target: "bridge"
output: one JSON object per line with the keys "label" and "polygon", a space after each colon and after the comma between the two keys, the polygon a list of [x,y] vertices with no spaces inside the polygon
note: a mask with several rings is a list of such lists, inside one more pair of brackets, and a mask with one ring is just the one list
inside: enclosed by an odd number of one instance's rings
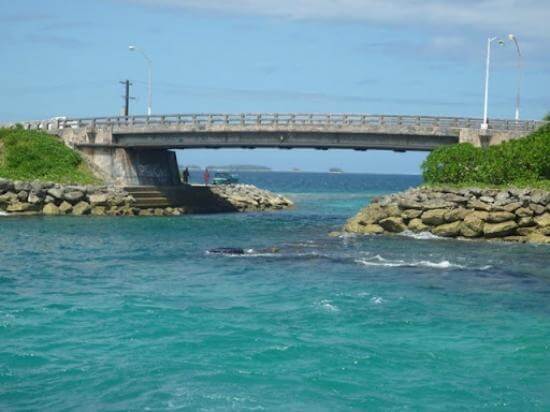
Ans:
{"label": "bridge", "polygon": [[208,114],[185,114],[68,119],[64,118],[22,124],[29,129],[41,129],[61,137],[66,144],[82,152],[89,162],[109,183],[126,186],[133,185],[171,185],[180,183],[175,153],[169,149],[226,148],[277,148],[281,149],[310,148],[322,150],[333,149],[415,151],[429,151],[441,146],[464,142],[469,142],[477,146],[493,145],[508,140],[523,137],[545,123],[536,121],[520,121],[500,119],[491,120],[489,130],[481,130],[482,119],[474,118],[356,114],[288,114],[274,113]]}

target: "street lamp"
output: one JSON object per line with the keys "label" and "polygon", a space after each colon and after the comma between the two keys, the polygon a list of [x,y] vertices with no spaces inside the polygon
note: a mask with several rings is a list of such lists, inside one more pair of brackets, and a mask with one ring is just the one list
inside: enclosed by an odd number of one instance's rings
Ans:
{"label": "street lamp", "polygon": [[148,69],[148,103],[147,114],[150,116],[152,113],[152,62],[150,58],[140,49],[135,46],[131,45],[127,48],[131,51],[136,51],[142,55],[145,59],[147,63]]}
{"label": "street lamp", "polygon": [[520,119],[520,96],[522,77],[522,56],[521,52],[517,38],[513,33],[508,35],[509,40],[514,42],[517,52],[518,56],[517,63],[518,72],[517,77],[517,91],[516,98],[515,119],[517,123]]}
{"label": "street lamp", "polygon": [[497,37],[488,38],[487,45],[486,68],[485,82],[484,103],[484,108],[483,121],[481,125],[481,130],[488,130],[488,98],[489,82],[490,68],[491,50],[491,46],[494,41],[498,41],[498,45],[504,45],[504,42]]}

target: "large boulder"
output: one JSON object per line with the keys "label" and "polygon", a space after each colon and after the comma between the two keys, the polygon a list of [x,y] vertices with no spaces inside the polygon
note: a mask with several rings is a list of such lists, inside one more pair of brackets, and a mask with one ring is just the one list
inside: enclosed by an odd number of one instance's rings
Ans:
{"label": "large boulder", "polygon": [[514,220],[516,216],[512,213],[503,211],[495,211],[488,214],[486,221],[490,223],[498,223],[510,220]]}
{"label": "large boulder", "polygon": [[513,212],[520,208],[523,204],[519,202],[513,202],[508,204],[500,205],[494,205],[493,208],[494,210],[498,211]]}
{"label": "large boulder", "polygon": [[71,212],[73,207],[69,202],[65,201],[64,201],[59,205],[59,209],[60,213],[65,214],[67,214]]}
{"label": "large boulder", "polygon": [[546,205],[550,204],[550,192],[538,189],[536,189],[531,192],[531,201],[538,204],[546,206]]}
{"label": "large boulder", "polygon": [[523,217],[519,219],[518,224],[519,227],[525,227],[534,226],[535,224],[533,217]]}
{"label": "large boulder", "polygon": [[15,192],[19,192],[24,191],[28,192],[33,189],[32,188],[31,184],[29,182],[21,181],[15,181],[13,185],[14,186],[14,190]]}
{"label": "large boulder", "polygon": [[473,209],[485,211],[490,211],[493,207],[489,204],[484,202],[477,199],[474,199],[468,202],[468,208]]}
{"label": "large boulder", "polygon": [[427,225],[435,226],[440,225],[446,222],[445,217],[449,209],[432,209],[430,210],[426,210],[421,216],[422,222]]}
{"label": "large boulder", "polygon": [[64,193],[63,196],[64,200],[65,200],[72,204],[76,204],[77,203],[84,199],[85,195],[82,191],[76,190],[72,190],[74,191],[69,191]]}
{"label": "large boulder", "polygon": [[360,231],[357,233],[366,234],[380,234],[384,233],[384,230],[380,225],[376,224],[368,224],[364,226],[360,225],[359,228]]}
{"label": "large boulder", "polygon": [[13,182],[7,179],[1,178],[0,179],[0,193],[1,193],[14,190]]}
{"label": "large boulder", "polygon": [[43,207],[42,212],[45,215],[50,215],[50,216],[54,215],[58,215],[61,213],[59,209],[55,204],[51,203],[50,203],[48,204],[47,204]]}
{"label": "large boulder", "polygon": [[28,196],[28,192],[23,190],[22,190],[17,193],[17,197],[20,202],[27,202]]}
{"label": "large boulder", "polygon": [[540,227],[546,227],[550,226],[550,213],[547,212],[542,215],[534,218],[534,222]]}
{"label": "large boulder", "polygon": [[106,206],[109,202],[109,194],[105,193],[93,193],[88,196],[89,201],[92,206]]}
{"label": "large boulder", "polygon": [[433,234],[444,237],[454,237],[459,235],[461,231],[462,221],[453,221],[455,222],[440,225],[433,228],[432,231]]}
{"label": "large boulder", "polygon": [[423,212],[421,209],[407,209],[402,212],[401,215],[402,218],[410,220],[413,219],[420,217]]}
{"label": "large boulder", "polygon": [[91,210],[91,208],[90,204],[84,201],[81,201],[73,207],[72,211],[73,215],[77,215],[78,216],[82,215],[89,214]]}
{"label": "large boulder", "polygon": [[451,208],[455,206],[455,204],[451,202],[439,200],[432,200],[422,203],[422,206],[423,210],[444,209]]}
{"label": "large boulder", "polygon": [[415,218],[410,221],[408,225],[408,229],[414,232],[423,232],[428,231],[429,227],[430,226],[425,225],[420,218]]}
{"label": "large boulder", "polygon": [[379,222],[379,225],[384,229],[389,232],[395,233],[399,233],[405,231],[407,228],[402,219],[398,217],[389,217],[385,219],[384,219]]}
{"label": "large boulder", "polygon": [[107,214],[106,211],[106,207],[104,206],[93,206],[91,210],[91,214],[95,216],[104,216]]}
{"label": "large boulder", "polygon": [[42,199],[36,192],[32,192],[28,195],[28,199],[27,201],[32,204],[38,204],[42,203]]}
{"label": "large boulder", "polygon": [[445,221],[450,223],[463,220],[470,212],[469,210],[462,208],[457,208],[449,210],[444,214],[444,217]]}
{"label": "large boulder", "polygon": [[533,243],[550,244],[550,236],[546,236],[537,232],[533,232],[529,234],[528,233],[527,238],[528,242]]}
{"label": "large boulder", "polygon": [[11,192],[7,192],[1,195],[0,196],[0,205],[4,205],[12,203],[16,201],[17,200],[17,196],[15,193]]}
{"label": "large boulder", "polygon": [[485,224],[485,219],[487,216],[487,212],[472,212],[464,218],[460,232],[464,237],[478,237],[483,235],[483,227]]}
{"label": "large boulder", "polygon": [[32,211],[36,210],[36,206],[28,203],[15,202],[17,203],[14,203],[10,204],[6,207],[6,211],[12,213],[20,213],[25,212]]}
{"label": "large boulder", "polygon": [[521,218],[525,217],[529,217],[533,216],[534,213],[530,208],[526,207],[522,207],[517,209],[516,208],[515,213],[516,215]]}
{"label": "large boulder", "polygon": [[513,234],[518,226],[515,221],[509,220],[511,221],[507,221],[499,223],[485,223],[483,228],[483,232],[485,236],[490,237],[501,237]]}
{"label": "large boulder", "polygon": [[47,194],[54,198],[59,200],[63,200],[63,189],[54,187],[47,190]]}
{"label": "large boulder", "polygon": [[423,208],[422,204],[415,200],[415,199],[408,197],[407,197],[400,199],[398,202],[398,206],[402,209],[417,209],[422,210]]}
{"label": "large boulder", "polygon": [[533,211],[535,215],[540,215],[544,213],[545,211],[545,207],[541,205],[535,203],[531,203],[530,202],[529,207]]}

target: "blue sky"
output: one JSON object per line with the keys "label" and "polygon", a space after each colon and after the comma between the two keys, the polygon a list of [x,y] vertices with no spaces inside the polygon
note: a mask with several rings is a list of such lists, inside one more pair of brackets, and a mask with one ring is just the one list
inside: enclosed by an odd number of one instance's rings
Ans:
{"label": "blue sky", "polygon": [[[132,113],[146,112],[146,67],[142,57],[127,50],[128,44],[135,44],[147,52],[154,64],[153,113],[221,112],[336,112],[481,116],[486,37],[514,32],[520,41],[525,61],[522,96],[522,118],[539,119],[550,109],[550,28],[550,6],[547,0],[222,0],[99,0],[91,1],[43,0],[0,1],[0,24],[3,29],[0,45],[3,62],[0,66],[0,121],[39,119],[62,115],[71,117],[112,115],[121,111],[122,79],[134,81]],[[204,165],[220,163],[260,163],[279,169],[298,168],[322,171],[335,165],[349,171],[416,173],[425,154],[421,153],[256,150],[198,151],[179,152],[180,161]],[[517,75],[515,49],[510,44],[494,50],[490,104],[490,117],[513,117]]]}

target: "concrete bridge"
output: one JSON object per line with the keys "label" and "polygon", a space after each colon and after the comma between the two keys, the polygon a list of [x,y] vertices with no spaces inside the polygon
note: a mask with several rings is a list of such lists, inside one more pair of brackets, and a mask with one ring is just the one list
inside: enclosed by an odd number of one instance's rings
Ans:
{"label": "concrete bridge", "polygon": [[277,148],[281,149],[310,148],[322,150],[333,149],[414,151],[429,151],[441,146],[464,142],[469,142],[477,146],[493,145],[508,140],[523,137],[544,123],[535,121],[491,120],[489,130],[481,130],[481,119],[469,118],[355,114],[186,114],[70,119],[60,118],[48,121],[24,123],[24,127],[31,129],[41,129],[60,136],[66,144],[82,152],[89,162],[110,183],[124,186],[147,185],[171,185],[180,183],[175,153],[169,149],[226,148]]}

